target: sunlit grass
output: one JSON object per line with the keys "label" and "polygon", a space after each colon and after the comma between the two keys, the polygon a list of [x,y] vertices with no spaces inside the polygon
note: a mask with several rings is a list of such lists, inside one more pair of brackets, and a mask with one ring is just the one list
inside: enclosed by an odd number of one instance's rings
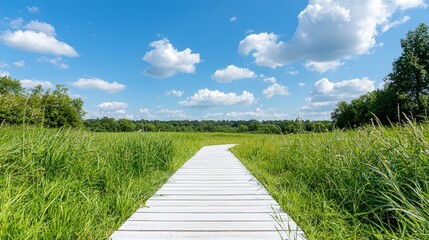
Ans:
{"label": "sunlit grass", "polygon": [[250,139],[232,150],[242,160],[249,169],[266,187],[287,213],[291,215],[310,239],[340,239],[349,238],[366,239],[370,238],[389,239],[429,239],[429,143],[428,124],[418,125],[410,123],[404,127],[392,127],[388,128],[368,126],[355,131],[346,132],[338,131],[331,133],[318,134],[290,135],[283,138],[265,137],[258,139]]}
{"label": "sunlit grass", "polygon": [[58,130],[29,127],[0,127],[0,239],[106,239],[172,175],[181,165],[205,145],[238,143],[232,150],[305,232],[310,239],[366,239],[370,238],[389,239],[429,239],[429,125],[410,123],[406,126],[385,128],[370,126],[347,132],[339,131],[321,134],[279,135],[224,134],[220,133],[93,133],[77,130]]}

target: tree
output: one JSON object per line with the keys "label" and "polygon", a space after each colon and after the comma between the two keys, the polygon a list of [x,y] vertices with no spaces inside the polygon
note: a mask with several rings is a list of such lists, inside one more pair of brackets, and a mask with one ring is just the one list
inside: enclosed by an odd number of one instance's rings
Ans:
{"label": "tree", "polygon": [[405,39],[401,39],[402,55],[393,62],[393,70],[386,79],[387,87],[393,89],[396,93],[397,101],[401,106],[401,111],[412,114],[415,117],[423,116],[426,114],[427,104],[427,94],[429,90],[429,39],[428,26],[422,23],[413,31],[408,32]]}
{"label": "tree", "polygon": [[0,95],[12,94],[17,95],[22,94],[24,91],[19,81],[11,78],[12,77],[6,76],[2,76],[4,77],[0,77]]}
{"label": "tree", "polygon": [[73,100],[68,94],[68,89],[61,85],[57,85],[55,90],[51,94],[49,91],[45,93],[43,97],[44,107],[44,118],[46,126],[51,127],[62,127],[64,126],[79,127],[83,125],[82,117],[85,113],[82,108],[83,106],[83,100],[79,98]]}

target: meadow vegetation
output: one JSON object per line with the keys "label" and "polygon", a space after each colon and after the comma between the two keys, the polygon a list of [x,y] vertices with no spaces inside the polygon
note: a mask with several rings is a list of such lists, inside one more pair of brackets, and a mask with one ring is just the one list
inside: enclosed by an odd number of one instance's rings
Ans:
{"label": "meadow vegetation", "polygon": [[405,126],[382,127],[378,126],[366,126],[353,131],[336,131],[328,133],[288,135],[283,138],[268,136],[249,139],[232,150],[236,155],[268,190],[288,214],[292,216],[310,239],[429,239],[429,125],[425,123],[420,125],[410,122]]}
{"label": "meadow vegetation", "polygon": [[79,130],[51,129],[24,125],[19,127],[0,127],[0,239],[106,239],[139,207],[188,159],[204,145],[235,142],[240,135],[226,137],[221,134],[201,135],[195,134],[141,133],[93,133]]}
{"label": "meadow vegetation", "polygon": [[114,231],[139,207],[189,158],[204,145],[238,143],[232,150],[306,233],[309,239],[369,239],[427,239],[429,235],[429,132],[429,123],[417,124],[410,122],[405,126],[393,126],[389,127],[369,126],[346,132],[314,133],[286,135],[269,135],[210,133],[94,133],[78,130],[59,130],[28,126],[0,128],[0,239],[106,239]]}

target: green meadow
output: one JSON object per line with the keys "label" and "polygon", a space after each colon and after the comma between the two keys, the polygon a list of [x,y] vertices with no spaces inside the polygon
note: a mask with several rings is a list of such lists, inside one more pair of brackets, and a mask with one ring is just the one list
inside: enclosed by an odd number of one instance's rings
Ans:
{"label": "green meadow", "polygon": [[106,239],[139,207],[188,159],[204,145],[236,143],[232,151],[258,179],[305,232],[309,239],[429,239],[429,125],[410,123],[405,126],[380,127],[368,126],[351,131],[335,131],[328,133],[315,133],[284,135],[267,135],[212,133],[94,133],[81,130],[62,129],[58,130],[27,126],[0,128],[0,239]]}

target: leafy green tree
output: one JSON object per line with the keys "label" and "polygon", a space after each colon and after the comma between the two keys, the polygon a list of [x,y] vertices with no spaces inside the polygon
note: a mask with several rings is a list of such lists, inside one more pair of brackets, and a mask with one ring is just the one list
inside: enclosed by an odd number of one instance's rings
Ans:
{"label": "leafy green tree", "polygon": [[426,115],[427,105],[427,95],[429,91],[429,39],[428,26],[422,23],[413,31],[409,31],[404,39],[401,39],[402,55],[393,62],[393,71],[388,76],[386,80],[388,87],[393,89],[396,93],[397,101],[401,106],[401,111],[412,114],[414,117]]}
{"label": "leafy green tree", "polygon": [[21,85],[19,81],[11,78],[12,77],[6,76],[2,76],[4,77],[0,77],[0,95],[12,94],[17,95],[23,94],[24,90]]}
{"label": "leafy green tree", "polygon": [[44,94],[43,99],[45,106],[45,113],[44,115],[45,125],[49,127],[62,127],[64,126],[79,127],[83,125],[82,117],[85,113],[82,108],[83,106],[83,100],[79,98],[73,100],[68,94],[68,89],[61,85],[57,85],[55,90],[51,94],[49,91]]}

